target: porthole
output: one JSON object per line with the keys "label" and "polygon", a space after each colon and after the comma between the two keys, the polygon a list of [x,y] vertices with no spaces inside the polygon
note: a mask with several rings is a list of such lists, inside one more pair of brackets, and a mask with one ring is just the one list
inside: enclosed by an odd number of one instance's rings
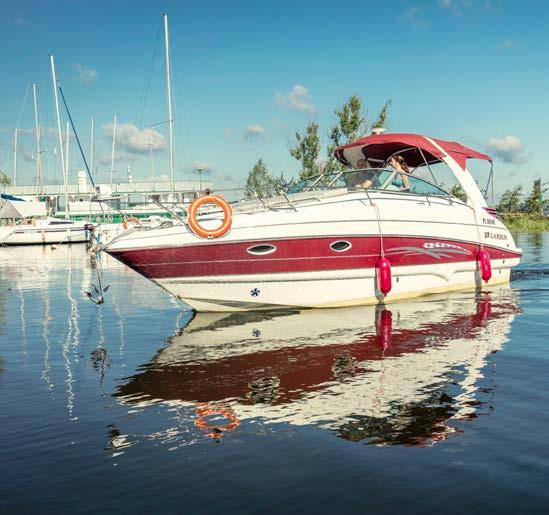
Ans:
{"label": "porthole", "polygon": [[352,246],[350,242],[343,240],[338,240],[330,244],[330,247],[333,251],[338,252],[343,252],[349,250]]}
{"label": "porthole", "polygon": [[270,254],[276,251],[276,247],[272,245],[264,244],[259,244],[261,245],[257,245],[247,248],[247,252],[254,255],[265,255]]}

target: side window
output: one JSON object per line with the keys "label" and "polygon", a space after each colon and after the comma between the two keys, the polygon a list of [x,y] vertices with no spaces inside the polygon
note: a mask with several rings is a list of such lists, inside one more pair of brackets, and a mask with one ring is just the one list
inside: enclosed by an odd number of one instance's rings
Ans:
{"label": "side window", "polygon": [[448,196],[448,193],[434,185],[433,185],[418,178],[417,177],[409,176],[410,188],[410,192],[412,193],[424,195]]}

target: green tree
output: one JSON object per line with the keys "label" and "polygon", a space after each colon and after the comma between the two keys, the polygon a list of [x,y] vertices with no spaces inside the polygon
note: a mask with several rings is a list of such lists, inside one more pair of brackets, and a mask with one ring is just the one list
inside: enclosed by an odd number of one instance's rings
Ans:
{"label": "green tree", "polygon": [[386,101],[376,119],[370,126],[368,123],[367,118],[363,111],[363,106],[362,101],[358,95],[354,93],[342,107],[334,111],[338,119],[338,123],[331,130],[329,134],[328,156],[325,171],[330,172],[345,168],[338,162],[334,156],[334,151],[338,146],[347,144],[370,132],[374,128],[381,128],[385,126],[388,118],[389,108],[391,104],[391,100]]}
{"label": "green tree", "polygon": [[544,215],[544,208],[547,203],[547,201],[543,199],[543,194],[549,190],[546,183],[542,183],[541,178],[534,180],[532,191],[529,197],[525,201],[525,208],[527,212],[543,217]]}
{"label": "green tree", "polygon": [[512,189],[507,189],[503,194],[500,201],[496,207],[497,211],[502,212],[518,212],[521,204],[522,192],[522,186],[518,186]]}
{"label": "green tree", "polygon": [[371,129],[385,128],[388,120],[389,108],[392,103],[391,98],[385,102],[375,122],[372,124]]}
{"label": "green tree", "polygon": [[272,184],[275,195],[278,191],[283,190],[289,186],[290,182],[286,180],[284,176],[284,172],[282,171],[279,177],[271,177]]}
{"label": "green tree", "polygon": [[460,184],[454,184],[449,191],[453,196],[464,202],[467,202],[467,195]]}
{"label": "green tree", "polygon": [[11,184],[11,180],[4,172],[0,171],[0,186],[4,187],[9,185]]}
{"label": "green tree", "polygon": [[269,174],[268,169],[265,163],[261,158],[255,164],[249,173],[246,184],[245,193],[246,198],[255,198],[257,196],[261,198],[271,197],[275,191],[275,182]]}
{"label": "green tree", "polygon": [[318,173],[318,169],[317,162],[320,151],[320,140],[318,134],[318,124],[314,122],[309,122],[303,135],[296,131],[295,136],[296,140],[294,145],[289,148],[290,155],[301,162],[301,170],[299,176],[300,180],[305,179]]}

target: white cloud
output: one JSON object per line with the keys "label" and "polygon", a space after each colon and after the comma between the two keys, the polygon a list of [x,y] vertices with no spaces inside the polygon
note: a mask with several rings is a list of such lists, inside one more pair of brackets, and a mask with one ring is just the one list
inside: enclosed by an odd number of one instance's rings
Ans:
{"label": "white cloud", "polygon": [[[114,159],[114,163],[125,162],[129,162],[135,160],[135,154],[131,154],[126,152],[115,152]],[[100,156],[97,160],[99,164],[103,166],[107,166],[110,171],[111,159],[111,154],[105,154]]]}
{"label": "white cloud", "polygon": [[402,22],[414,28],[418,28],[423,27],[427,25],[427,23],[423,17],[420,6],[412,6],[403,13],[401,15],[399,19]]}
{"label": "white cloud", "polygon": [[504,162],[517,164],[525,162],[527,158],[524,154],[524,146],[520,139],[512,135],[508,135],[500,139],[496,138],[490,138],[487,145],[489,152]]}
{"label": "white cloud", "polygon": [[97,71],[87,66],[77,63],[72,65],[78,74],[78,79],[82,82],[88,84],[93,82],[97,77]]}
{"label": "white cloud", "polygon": [[191,163],[191,169],[196,171],[200,169],[204,172],[213,172],[215,171],[215,167],[210,163],[198,160],[196,160]]}
{"label": "white cloud", "polygon": [[504,39],[500,44],[501,47],[507,49],[512,48],[516,45],[515,44],[512,40],[508,39]]}
{"label": "white cloud", "polygon": [[448,10],[452,12],[457,15],[461,15],[461,11],[459,3],[460,4],[461,4],[460,0],[438,0],[438,3],[441,8]]}
{"label": "white cloud", "polygon": [[[128,152],[134,154],[142,154],[150,152],[151,148],[155,151],[163,150],[166,146],[164,136],[157,131],[151,128],[146,128],[141,130],[136,126],[132,124],[117,124],[116,131],[116,146],[122,148]],[[113,130],[113,123],[102,126],[105,136],[112,138]]]}
{"label": "white cloud", "polygon": [[260,137],[265,135],[266,131],[266,130],[263,126],[255,124],[256,125],[250,125],[245,129],[244,133],[244,137],[247,139],[252,139]]}
{"label": "white cloud", "polygon": [[23,154],[23,159],[28,162],[34,162],[35,158],[34,157],[34,152],[27,149],[23,149],[22,156]]}
{"label": "white cloud", "polygon": [[27,24],[27,20],[19,13],[16,13],[14,21],[14,24],[19,27],[22,27],[26,25]]}
{"label": "white cloud", "polygon": [[308,112],[315,112],[315,107],[311,100],[311,96],[306,88],[296,83],[288,94],[276,93],[275,96],[275,103],[278,105],[287,107],[292,110]]}

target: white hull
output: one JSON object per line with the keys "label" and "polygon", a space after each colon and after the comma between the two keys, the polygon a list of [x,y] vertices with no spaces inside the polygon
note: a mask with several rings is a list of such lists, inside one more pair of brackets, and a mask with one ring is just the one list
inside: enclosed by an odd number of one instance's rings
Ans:
{"label": "white hull", "polygon": [[39,223],[35,225],[29,224],[24,224],[2,227],[0,229],[0,245],[43,245],[63,243],[82,243],[89,240],[89,232],[84,228],[84,224],[76,222],[67,228],[61,226],[51,225],[47,223]]}
{"label": "white hull", "polygon": [[206,277],[154,280],[157,284],[199,312],[220,312],[250,310],[260,310],[289,307],[298,308],[322,308],[345,307],[385,303],[432,294],[463,290],[489,290],[494,286],[508,283],[510,278],[510,267],[519,263],[517,258],[513,263],[498,261],[492,262],[493,276],[488,285],[482,282],[476,263],[461,263],[445,265],[429,265],[418,267],[393,267],[393,285],[390,296],[386,300],[378,290],[375,269],[365,269],[358,272],[326,272],[321,278],[317,272],[308,273],[278,274],[243,276]]}

